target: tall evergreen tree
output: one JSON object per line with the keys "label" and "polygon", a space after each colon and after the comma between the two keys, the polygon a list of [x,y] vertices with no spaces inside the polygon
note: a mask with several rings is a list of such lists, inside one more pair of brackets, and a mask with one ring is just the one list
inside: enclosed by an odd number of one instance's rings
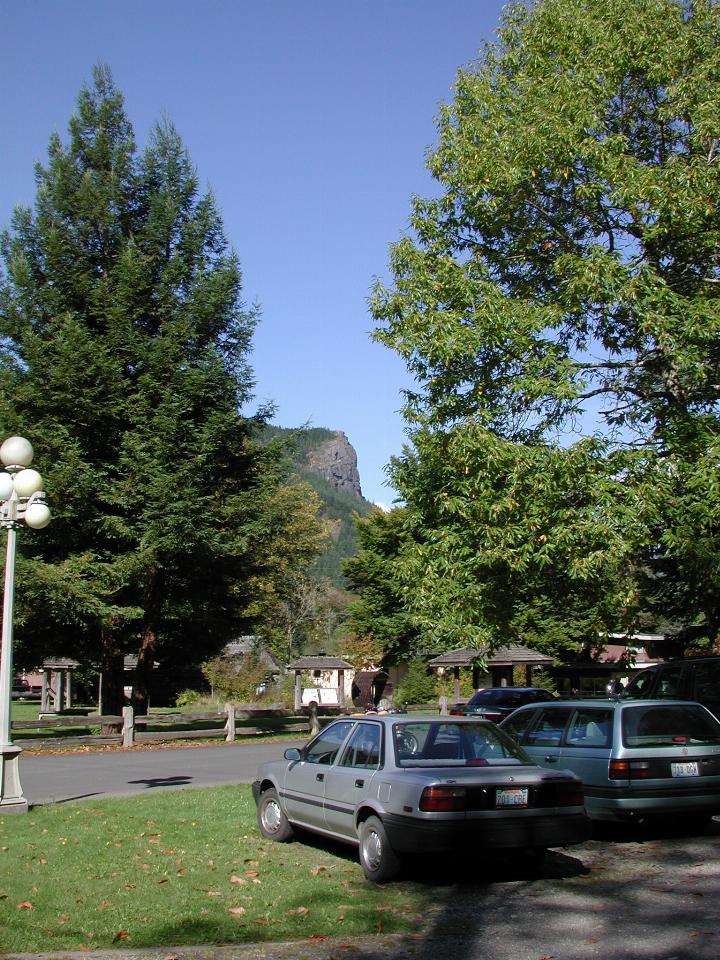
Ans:
{"label": "tall evergreen tree", "polygon": [[[253,383],[248,356],[257,313],[242,306],[240,265],[227,244],[212,194],[200,194],[197,175],[177,133],[169,123],[156,126],[146,150],[138,154],[122,98],[105,66],[95,68],[93,84],[81,91],[66,145],[53,135],[46,166],[38,166],[35,210],[18,209],[1,243],[4,272],[0,285],[1,415],[6,430],[24,433],[34,442],[56,518],[42,536],[28,537],[22,625],[17,634],[28,652],[78,652],[99,661],[105,677],[105,708],[116,710],[121,700],[122,655],[137,652],[136,707],[145,708],[154,660],[203,660],[239,631],[253,629],[248,584],[266,574],[276,561],[257,545],[268,522],[265,514],[284,479],[275,449],[254,440],[266,414],[246,419],[239,412],[251,397]],[[318,543],[317,506],[301,489],[289,505],[309,536],[294,543],[280,540],[274,547],[289,565],[304,565],[314,556]]]}

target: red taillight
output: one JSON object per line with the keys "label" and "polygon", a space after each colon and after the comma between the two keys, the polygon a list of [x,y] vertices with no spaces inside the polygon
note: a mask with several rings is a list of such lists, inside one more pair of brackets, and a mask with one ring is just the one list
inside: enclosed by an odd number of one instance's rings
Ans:
{"label": "red taillight", "polygon": [[423,812],[437,812],[464,811],[466,807],[466,791],[464,787],[450,786],[433,786],[424,788],[419,805],[419,810]]}
{"label": "red taillight", "polygon": [[649,763],[645,761],[610,760],[609,767],[609,779],[613,780],[630,779],[647,779],[649,776]]}
{"label": "red taillight", "polygon": [[558,806],[584,806],[584,793],[582,783],[572,783],[558,787],[556,799]]}
{"label": "red taillight", "polygon": [[463,711],[456,709],[450,708],[449,711],[449,715],[454,716],[464,716]]}

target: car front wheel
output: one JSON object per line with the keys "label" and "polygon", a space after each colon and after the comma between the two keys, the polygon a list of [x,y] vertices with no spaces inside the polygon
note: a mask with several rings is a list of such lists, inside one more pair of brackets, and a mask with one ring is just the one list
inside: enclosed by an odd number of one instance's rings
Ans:
{"label": "car front wheel", "polygon": [[359,827],[359,857],[362,868],[367,879],[376,883],[383,883],[393,879],[399,874],[401,864],[400,859],[390,845],[383,823],[376,817],[370,816]]}
{"label": "car front wheel", "polygon": [[261,833],[266,838],[279,842],[289,841],[293,836],[293,829],[282,810],[276,789],[270,788],[261,795],[257,810],[258,825]]}

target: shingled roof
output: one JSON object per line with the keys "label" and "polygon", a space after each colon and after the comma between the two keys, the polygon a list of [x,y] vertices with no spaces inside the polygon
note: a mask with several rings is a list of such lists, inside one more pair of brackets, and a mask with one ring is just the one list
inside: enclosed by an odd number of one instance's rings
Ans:
{"label": "shingled roof", "polygon": [[346,661],[336,657],[322,655],[324,656],[305,656],[301,657],[286,666],[288,670],[350,670],[354,669],[352,665]]}
{"label": "shingled roof", "polygon": [[429,666],[434,668],[441,667],[470,667],[479,659],[483,657],[488,667],[495,667],[521,665],[549,665],[553,663],[553,658],[518,644],[512,644],[497,648],[492,654],[488,655],[488,647],[476,648],[463,648],[445,653],[429,661]]}

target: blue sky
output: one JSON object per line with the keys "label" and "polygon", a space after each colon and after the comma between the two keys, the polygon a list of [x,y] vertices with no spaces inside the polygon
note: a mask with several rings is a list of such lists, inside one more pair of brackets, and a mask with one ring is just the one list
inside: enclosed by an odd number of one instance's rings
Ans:
{"label": "blue sky", "polygon": [[0,225],[8,225],[14,205],[34,201],[33,164],[45,158],[50,132],[64,134],[79,91],[97,61],[109,64],[142,147],[153,122],[165,116],[177,126],[197,167],[201,182],[215,191],[229,240],[241,259],[246,302],[258,302],[263,312],[252,349],[257,401],[275,401],[280,426],[310,424],[344,431],[357,451],[364,495],[375,502],[392,503],[383,468],[404,442],[400,390],[409,382],[401,359],[372,341],[367,299],[375,276],[387,281],[388,247],[407,230],[411,196],[435,192],[423,159],[435,140],[435,120],[440,104],[451,100],[456,70],[475,59],[485,39],[494,39],[503,3],[498,0],[125,0],[6,0],[0,6]]}

